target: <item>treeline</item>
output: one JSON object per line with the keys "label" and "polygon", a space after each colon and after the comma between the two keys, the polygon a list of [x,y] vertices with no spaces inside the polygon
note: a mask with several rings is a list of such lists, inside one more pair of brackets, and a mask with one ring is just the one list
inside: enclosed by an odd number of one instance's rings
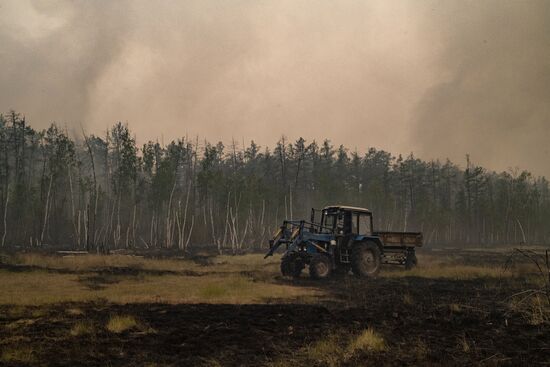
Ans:
{"label": "treeline", "polygon": [[301,138],[291,143],[282,137],[272,149],[233,141],[229,146],[195,139],[181,138],[164,145],[151,141],[139,147],[127,126],[118,122],[102,136],[86,135],[82,130],[82,138],[73,141],[63,129],[54,124],[44,131],[33,130],[19,113],[0,114],[0,245],[39,246],[46,244],[98,251],[121,248],[176,248],[185,251],[193,245],[214,245],[222,252],[237,252],[245,248],[264,247],[273,230],[285,218],[309,218],[309,209],[336,203],[367,207],[374,211],[376,229],[415,230],[423,231],[427,244],[477,244],[550,243],[550,196],[548,181],[524,171],[495,173],[473,164],[467,157],[464,170],[451,162],[423,161],[411,155],[394,157],[386,151],[369,148],[364,155],[342,147],[334,147],[328,139],[321,143],[307,142]]}

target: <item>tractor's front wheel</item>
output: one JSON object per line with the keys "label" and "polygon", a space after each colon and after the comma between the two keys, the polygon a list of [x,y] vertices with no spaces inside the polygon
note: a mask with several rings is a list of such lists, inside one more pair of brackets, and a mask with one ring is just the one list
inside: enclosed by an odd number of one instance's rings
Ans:
{"label": "tractor's front wheel", "polygon": [[331,275],[332,269],[331,259],[326,255],[319,253],[314,255],[313,255],[310,261],[309,268],[310,276],[314,279],[326,279]]}
{"label": "tractor's front wheel", "polygon": [[280,265],[281,272],[283,276],[290,276],[295,278],[299,277],[304,267],[305,267],[302,259],[300,256],[293,254],[288,254],[283,257],[281,261],[281,267]]}
{"label": "tractor's front wheel", "polygon": [[379,247],[374,242],[363,242],[355,244],[352,248],[351,263],[353,274],[359,277],[373,277],[377,275],[380,270],[381,264],[381,255]]}

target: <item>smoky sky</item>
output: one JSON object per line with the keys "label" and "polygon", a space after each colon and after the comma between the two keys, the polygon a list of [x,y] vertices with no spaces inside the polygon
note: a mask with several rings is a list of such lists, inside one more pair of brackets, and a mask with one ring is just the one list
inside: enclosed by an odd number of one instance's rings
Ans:
{"label": "smoky sky", "polygon": [[515,166],[549,176],[550,102],[550,1],[334,1],[324,0],[234,1],[58,0],[46,1],[0,0],[0,111],[14,109],[24,114],[33,127],[42,128],[54,121],[78,135],[83,127],[88,132],[100,134],[116,121],[127,122],[140,142],[198,136],[213,141],[252,140],[271,147],[283,134],[290,139],[320,140],[327,138],[361,152],[372,146],[402,154],[413,152],[424,159],[451,159],[462,164],[466,153],[477,163],[499,171]]}

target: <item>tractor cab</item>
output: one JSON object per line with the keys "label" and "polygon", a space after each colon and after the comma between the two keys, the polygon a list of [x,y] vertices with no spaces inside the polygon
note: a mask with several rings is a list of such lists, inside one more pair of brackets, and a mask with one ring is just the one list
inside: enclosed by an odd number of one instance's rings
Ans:
{"label": "tractor cab", "polygon": [[373,221],[372,216],[372,212],[364,208],[345,206],[328,206],[320,210],[312,209],[311,220],[312,223],[316,223],[316,212],[320,212],[320,216],[318,224],[313,227],[314,230],[318,228],[320,232],[326,231],[338,236],[364,235],[369,236],[372,234]]}

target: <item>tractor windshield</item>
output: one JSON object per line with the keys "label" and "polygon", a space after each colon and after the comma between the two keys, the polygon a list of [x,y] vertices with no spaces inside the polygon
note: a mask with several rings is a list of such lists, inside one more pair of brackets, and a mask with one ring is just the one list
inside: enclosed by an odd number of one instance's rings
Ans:
{"label": "tractor windshield", "polygon": [[322,227],[321,231],[324,232],[332,231],[335,227],[338,218],[337,213],[330,213],[326,211],[324,211],[322,217],[322,224],[321,222]]}

